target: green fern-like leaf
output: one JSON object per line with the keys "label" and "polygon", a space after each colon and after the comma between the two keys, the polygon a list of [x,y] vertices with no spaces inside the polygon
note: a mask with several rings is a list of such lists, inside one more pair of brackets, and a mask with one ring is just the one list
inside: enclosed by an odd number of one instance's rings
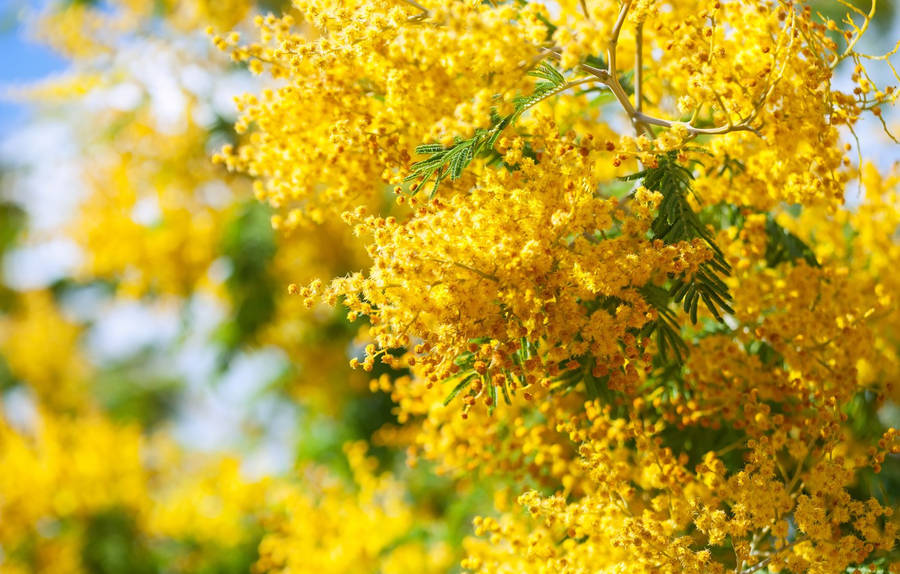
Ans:
{"label": "green fern-like leaf", "polygon": [[563,86],[566,82],[565,77],[554,67],[545,60],[538,65],[538,67],[530,71],[527,75],[545,80],[555,87]]}
{"label": "green fern-like leaf", "polygon": [[645,188],[663,194],[657,216],[651,224],[652,236],[669,244],[701,238],[713,252],[713,258],[700,266],[697,272],[690,276],[682,276],[674,280],[669,292],[674,303],[681,303],[693,323],[697,324],[699,304],[702,302],[718,321],[723,322],[723,313],[734,313],[731,305],[732,297],[727,286],[721,278],[730,274],[731,268],[711,234],[692,207],[689,201],[691,195],[696,196],[692,186],[693,175],[689,169],[677,163],[675,153],[658,156],[658,165],[623,179],[630,180],[641,179]]}
{"label": "green fern-like leaf", "polygon": [[766,262],[769,267],[774,267],[785,262],[794,262],[802,259],[809,265],[815,267],[821,267],[811,247],[804,242],[797,236],[784,228],[769,215],[766,222],[766,231],[768,239],[765,256]]}
{"label": "green fern-like leaf", "polygon": [[655,336],[660,357],[665,362],[672,360],[681,363],[688,350],[687,344],[683,340],[676,315],[670,307],[671,294],[667,290],[655,285],[649,284],[640,288],[640,292],[643,298],[657,310],[657,319],[647,324],[642,330],[641,335],[645,337]]}
{"label": "green fern-like leaf", "polygon": [[444,401],[444,406],[449,405],[458,394],[469,387],[477,374],[473,372],[466,374],[458,384],[453,388]]}
{"label": "green fern-like leaf", "polygon": [[437,192],[440,182],[449,177],[451,181],[458,179],[476,157],[491,154],[497,141],[504,130],[515,122],[521,115],[541,101],[559,93],[569,86],[563,74],[544,60],[533,70],[527,74],[538,79],[531,94],[516,97],[513,101],[514,109],[512,113],[504,116],[493,109],[490,116],[491,126],[486,129],[478,129],[473,137],[466,139],[458,139],[451,145],[446,147],[436,143],[421,144],[414,149],[416,154],[429,156],[425,159],[414,163],[409,174],[403,181],[419,181],[413,192],[421,190],[428,183],[433,182],[431,192],[432,196]]}

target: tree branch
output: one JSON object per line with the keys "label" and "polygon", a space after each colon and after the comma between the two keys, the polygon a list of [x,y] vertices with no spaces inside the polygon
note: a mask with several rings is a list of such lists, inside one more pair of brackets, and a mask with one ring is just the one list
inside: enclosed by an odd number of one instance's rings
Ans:
{"label": "tree branch", "polygon": [[779,554],[790,549],[797,544],[806,540],[808,536],[802,535],[789,543],[755,565],[742,570],[740,570],[740,574],[752,574],[765,567]]}
{"label": "tree branch", "polygon": [[415,0],[399,0],[402,2],[421,11],[420,13],[410,17],[409,19],[412,21],[419,21],[424,20],[430,17],[430,11],[424,6]]}
{"label": "tree branch", "polygon": [[616,68],[616,50],[618,38],[631,4],[631,0],[625,0],[620,10],[616,21],[613,27],[610,38],[607,51],[608,57],[608,70],[611,75],[615,76]]}
{"label": "tree branch", "polygon": [[717,135],[737,131],[750,131],[762,138],[762,136],[758,130],[752,126],[744,122],[737,124],[727,125],[714,128],[697,128],[685,122],[671,121],[650,116],[640,112],[636,112],[636,116],[639,121],[649,124],[669,128],[677,126],[683,126],[691,135]]}
{"label": "tree branch", "polygon": [[[651,116],[635,109],[621,85],[611,72],[611,66],[606,70],[582,63],[579,68],[594,76],[599,82],[607,86],[613,95],[629,117],[638,132],[642,130],[650,137],[654,137],[651,125],[669,128],[682,125],[692,136],[703,135],[714,135],[728,133],[734,131],[750,131],[762,138],[760,132],[749,124],[749,119],[737,124],[731,124],[715,128],[696,128],[689,123],[667,120]],[[557,49],[543,48],[545,53],[557,59],[561,58],[561,53]]]}
{"label": "tree branch", "polygon": [[616,55],[618,39],[631,5],[631,0],[625,0],[621,7],[615,23],[613,27],[607,49],[607,74],[609,78],[608,86],[616,98],[625,110],[638,133],[643,131],[651,138],[655,137],[649,125],[639,118],[627,95],[618,80],[618,73],[616,63]]}
{"label": "tree branch", "polygon": [[636,40],[634,86],[634,105],[635,109],[639,114],[642,110],[642,104],[643,62],[643,22],[636,25]]}

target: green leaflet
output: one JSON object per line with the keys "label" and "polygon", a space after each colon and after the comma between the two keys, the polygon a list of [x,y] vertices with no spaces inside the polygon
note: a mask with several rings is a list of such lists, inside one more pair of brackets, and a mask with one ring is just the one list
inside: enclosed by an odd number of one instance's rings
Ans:
{"label": "green leaflet", "polygon": [[809,265],[813,267],[821,267],[812,249],[797,236],[778,224],[770,214],[766,222],[766,231],[768,239],[765,256],[766,262],[769,267],[775,267],[781,263],[792,262],[802,259]]}
{"label": "green leaflet", "polygon": [[714,239],[688,201],[689,195],[695,195],[692,186],[693,174],[685,167],[678,164],[674,151],[658,157],[658,165],[624,178],[628,180],[641,179],[645,188],[663,194],[657,216],[650,227],[653,237],[669,244],[701,238],[713,252],[713,259],[701,265],[694,275],[675,278],[668,293],[675,303],[681,303],[685,312],[689,313],[692,323],[696,324],[698,320],[698,309],[701,301],[719,322],[723,322],[723,313],[734,313],[731,305],[732,297],[727,286],[721,278],[730,274],[730,268],[720,248],[715,244]]}
{"label": "green leaflet", "polygon": [[677,321],[675,312],[669,307],[670,295],[664,288],[649,284],[638,289],[643,298],[657,310],[658,318],[642,328],[641,335],[645,337],[655,336],[660,357],[664,363],[673,360],[679,363],[683,362],[684,355],[688,353],[688,348],[681,335],[680,326]]}
{"label": "green leaflet", "polygon": [[414,149],[416,154],[430,156],[425,159],[414,163],[409,174],[403,182],[418,180],[417,187],[412,191],[417,192],[430,182],[434,182],[430,193],[433,197],[443,179],[457,180],[475,157],[492,153],[495,144],[504,130],[511,125],[526,111],[541,101],[555,95],[569,86],[564,75],[545,61],[527,75],[538,79],[531,94],[516,97],[513,101],[515,111],[503,117],[493,109],[491,113],[491,126],[486,129],[478,129],[473,137],[466,139],[456,138],[453,144],[447,147],[436,143],[421,144]]}
{"label": "green leaflet", "polygon": [[475,377],[475,373],[472,373],[465,376],[453,389],[444,400],[444,406],[448,405],[458,394],[469,386]]}

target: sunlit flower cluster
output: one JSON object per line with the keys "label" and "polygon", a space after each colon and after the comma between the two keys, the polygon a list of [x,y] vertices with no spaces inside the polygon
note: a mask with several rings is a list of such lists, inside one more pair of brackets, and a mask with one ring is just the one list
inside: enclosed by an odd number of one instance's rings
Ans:
{"label": "sunlit flower cluster", "polygon": [[96,132],[83,135],[85,197],[60,235],[75,240],[85,261],[72,283],[106,289],[101,297],[177,301],[185,324],[192,305],[209,296],[226,314],[208,340],[224,380],[232,364],[261,349],[283,361],[276,379],[254,387],[272,403],[295,406],[299,437],[277,474],[261,475],[248,454],[277,418],[262,407],[236,452],[198,452],[176,440],[191,409],[168,407],[169,395],[140,394],[133,410],[115,408],[108,395],[131,384],[120,365],[104,365],[85,341],[93,326],[66,282],[38,291],[11,290],[0,303],[0,572],[294,572],[727,573],[897,572],[900,364],[900,205],[898,168],[879,169],[857,135],[864,117],[889,130],[885,115],[899,93],[873,70],[900,81],[891,60],[896,46],[870,56],[857,49],[875,16],[840,0],[828,11],[815,2],[784,0],[563,0],[556,2],[389,0],[296,0],[290,5],[238,1],[66,3],[48,9],[42,28],[84,71],[31,92],[46,102],[77,100],[131,80],[103,69],[121,42],[186,36],[205,47],[181,62],[213,78],[244,72],[234,118],[211,117],[204,96],[179,85],[185,108],[175,129],[157,121],[153,104],[95,113]]}

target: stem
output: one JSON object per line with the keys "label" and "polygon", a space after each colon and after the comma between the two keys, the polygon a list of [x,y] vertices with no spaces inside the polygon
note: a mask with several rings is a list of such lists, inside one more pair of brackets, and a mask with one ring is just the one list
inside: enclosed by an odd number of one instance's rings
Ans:
{"label": "stem", "polygon": [[631,4],[631,0],[626,0],[620,9],[617,19],[612,30],[607,52],[608,56],[608,72],[615,78],[616,66],[616,49],[619,35]]}
{"label": "stem", "polygon": [[791,548],[797,544],[806,540],[807,536],[802,535],[791,542],[782,548],[777,550],[776,552],[752,567],[740,571],[740,574],[751,574],[765,567],[779,554]]}
{"label": "stem", "polygon": [[634,106],[636,111],[640,113],[642,110],[642,85],[643,67],[642,63],[643,55],[643,23],[639,23],[636,27],[636,50],[635,63],[634,86]]}
{"label": "stem", "polygon": [[430,11],[424,6],[415,0],[399,0],[402,2],[419,10],[420,10],[420,14],[410,17],[410,20],[416,21],[420,21],[426,19],[430,16]]}
{"label": "stem", "polygon": [[[579,67],[596,78],[601,83],[608,86],[610,79],[608,72],[602,69],[582,63]],[[558,49],[546,48],[547,47],[541,49],[547,54],[558,60],[561,58],[561,54]]]}
{"label": "stem", "polygon": [[486,273],[480,270],[460,262],[454,261],[448,261],[435,258],[423,258],[423,260],[449,265],[452,265],[471,272],[484,279],[499,283],[499,278],[492,274]]}
{"label": "stem", "polygon": [[599,81],[595,78],[591,77],[592,78],[583,78],[566,83],[549,92],[528,106],[526,110],[547,99],[571,88],[580,85],[588,83],[596,83]]}
{"label": "stem", "polygon": [[748,439],[742,438],[733,442],[715,451],[715,456],[721,456],[744,445]]}
{"label": "stem", "polygon": [[[867,29],[875,13],[877,0],[872,0],[870,10],[867,15],[857,8],[843,1],[839,0],[841,4],[846,6],[856,12],[863,15],[863,24],[857,29],[857,33],[841,55],[834,58],[829,67],[833,69],[852,52],[858,42]],[[851,20],[851,26],[852,24],[852,17]]]}
{"label": "stem", "polygon": [[618,80],[618,75],[616,63],[616,50],[620,33],[631,5],[631,0],[626,0],[621,7],[616,21],[612,30],[607,50],[608,65],[606,72],[609,79],[607,85],[628,115],[638,133],[644,131],[651,139],[655,136],[648,124],[638,117],[638,113],[632,105],[627,95]]}
{"label": "stem", "polygon": [[696,128],[687,123],[667,120],[653,117],[639,112],[635,113],[637,120],[653,125],[670,128],[680,125],[685,127],[690,134],[695,135],[712,135],[723,134],[735,131],[750,131],[761,137],[757,129],[745,123],[731,125],[727,125],[714,128]]}
{"label": "stem", "polygon": [[[761,137],[760,133],[747,123],[723,126],[716,128],[695,128],[688,123],[671,121],[647,115],[635,109],[621,85],[611,73],[611,69],[605,70],[582,63],[579,67],[596,78],[601,83],[606,85],[627,114],[638,131],[643,130],[650,138],[654,136],[650,125],[655,125],[670,128],[680,125],[684,126],[691,135],[711,135],[722,134],[734,131],[750,131]],[[557,59],[561,57],[560,51],[549,48],[542,48],[546,53]]]}
{"label": "stem", "polygon": [[[628,116],[638,133],[643,132],[652,139],[655,135],[650,125],[654,125],[668,128],[683,126],[691,136],[723,134],[735,131],[751,131],[759,137],[763,135],[749,123],[755,118],[772,87],[761,97],[752,113],[736,124],[731,120],[731,115],[720,102],[728,120],[727,125],[714,128],[697,128],[689,123],[666,120],[644,114],[642,110],[643,70],[643,33],[642,24],[637,24],[636,31],[635,79],[634,102],[633,106],[618,79],[616,50],[619,37],[633,0],[625,0],[621,6],[615,23],[612,29],[607,49],[608,68],[604,70],[583,63],[578,66],[607,86]],[[557,59],[561,57],[560,50],[544,47],[543,50]]]}

